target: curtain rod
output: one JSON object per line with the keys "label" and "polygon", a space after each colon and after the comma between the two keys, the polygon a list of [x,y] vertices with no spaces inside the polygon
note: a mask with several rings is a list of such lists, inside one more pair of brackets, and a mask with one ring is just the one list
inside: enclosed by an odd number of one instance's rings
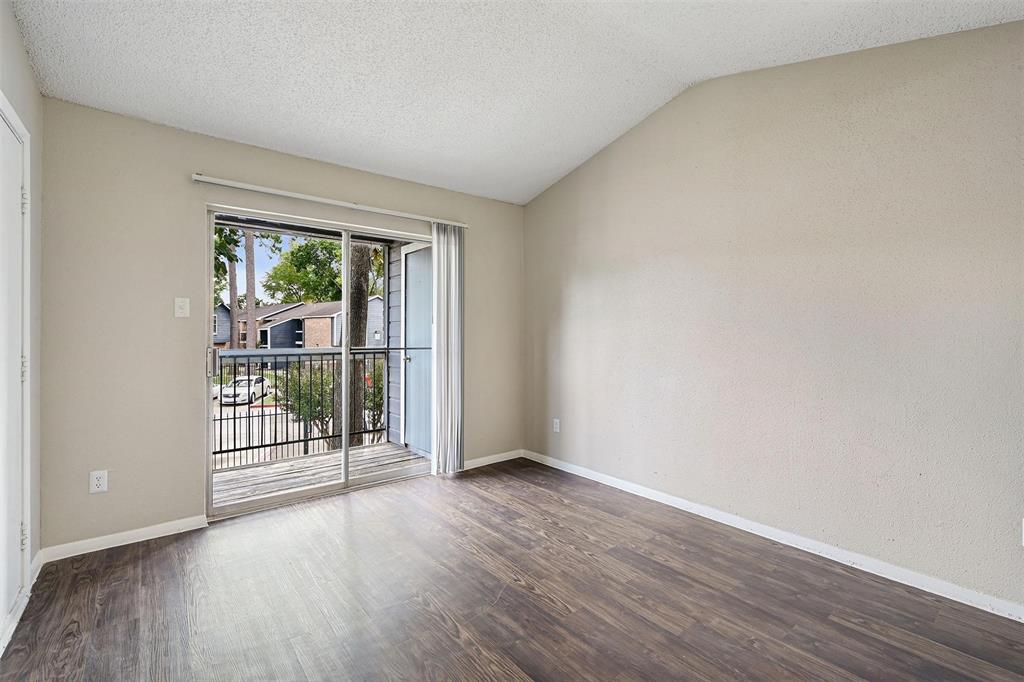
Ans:
{"label": "curtain rod", "polygon": [[208,176],[201,173],[193,173],[192,180],[196,182],[221,186],[296,199],[396,217],[427,222],[438,222],[465,228],[469,227],[465,223],[376,207],[284,190]]}

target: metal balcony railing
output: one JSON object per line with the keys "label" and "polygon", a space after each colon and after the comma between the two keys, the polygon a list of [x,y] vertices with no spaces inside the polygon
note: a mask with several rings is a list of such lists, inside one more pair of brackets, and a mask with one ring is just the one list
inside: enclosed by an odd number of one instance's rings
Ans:
{"label": "metal balcony railing", "polygon": [[219,367],[213,377],[211,394],[212,408],[211,431],[213,466],[214,472],[253,466],[342,450],[343,420],[348,420],[350,447],[385,441],[388,424],[388,378],[387,353],[402,349],[352,349],[349,354],[349,405],[343,404],[342,375],[343,352],[337,348],[287,350],[275,349],[233,350],[220,352]]}

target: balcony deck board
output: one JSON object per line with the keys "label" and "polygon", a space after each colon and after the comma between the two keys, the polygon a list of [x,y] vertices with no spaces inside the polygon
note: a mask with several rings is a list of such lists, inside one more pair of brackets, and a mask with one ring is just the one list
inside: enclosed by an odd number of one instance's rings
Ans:
{"label": "balcony deck board", "polygon": [[[213,476],[213,506],[217,507],[261,498],[296,489],[342,482],[342,459],[340,451],[297,458],[247,468],[216,472]],[[401,478],[430,472],[430,463],[428,459],[400,445],[392,443],[381,443],[350,448],[349,474],[351,482],[357,484],[359,480],[371,477]]]}

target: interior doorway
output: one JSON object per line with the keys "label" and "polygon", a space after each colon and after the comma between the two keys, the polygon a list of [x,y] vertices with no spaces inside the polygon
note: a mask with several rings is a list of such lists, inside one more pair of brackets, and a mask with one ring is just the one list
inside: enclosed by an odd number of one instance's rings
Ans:
{"label": "interior doorway", "polygon": [[10,634],[27,599],[29,572],[29,515],[27,503],[29,470],[28,452],[27,355],[27,295],[28,192],[29,134],[7,100],[0,93],[0,328],[0,466],[0,648]]}
{"label": "interior doorway", "polygon": [[[344,230],[331,231],[246,216],[211,213],[212,284],[209,361],[209,516],[224,517],[321,494],[427,474],[431,471],[430,423],[431,374],[430,327],[432,301],[429,241],[414,242]],[[419,253],[410,266],[405,254]],[[405,343],[408,332],[416,345]]]}

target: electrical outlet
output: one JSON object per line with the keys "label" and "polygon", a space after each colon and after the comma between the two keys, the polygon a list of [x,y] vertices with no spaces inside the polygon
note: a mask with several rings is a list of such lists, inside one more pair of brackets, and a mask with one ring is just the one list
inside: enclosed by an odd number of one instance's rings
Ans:
{"label": "electrical outlet", "polygon": [[107,470],[97,470],[90,472],[89,485],[89,493],[91,494],[108,492],[108,474]]}
{"label": "electrical outlet", "polygon": [[560,433],[560,419],[558,418],[554,418],[553,421],[553,432],[556,433]]}

